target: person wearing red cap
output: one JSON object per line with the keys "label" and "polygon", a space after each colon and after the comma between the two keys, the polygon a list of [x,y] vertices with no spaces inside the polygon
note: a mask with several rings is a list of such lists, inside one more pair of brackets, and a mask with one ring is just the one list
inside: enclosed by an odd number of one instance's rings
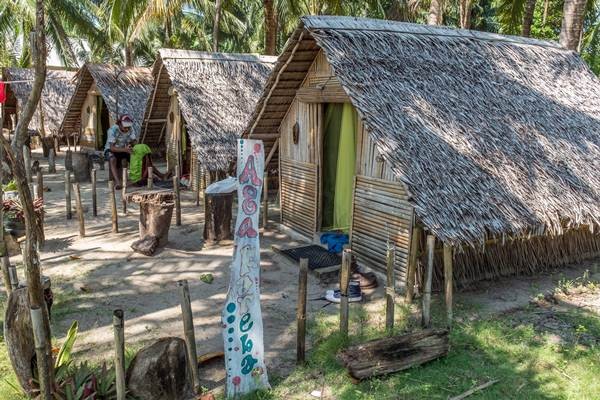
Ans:
{"label": "person wearing red cap", "polygon": [[120,116],[115,125],[108,129],[107,134],[107,139],[104,152],[105,152],[105,159],[108,159],[111,174],[115,183],[115,189],[121,189],[122,187],[118,171],[118,162],[122,162],[122,160],[126,160],[129,162],[132,149],[132,145],[137,139],[132,129],[133,121],[132,116],[125,114]]}

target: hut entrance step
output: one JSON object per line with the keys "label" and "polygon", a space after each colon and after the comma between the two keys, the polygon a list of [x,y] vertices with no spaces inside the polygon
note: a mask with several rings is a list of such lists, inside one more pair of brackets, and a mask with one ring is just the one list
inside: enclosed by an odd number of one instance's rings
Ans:
{"label": "hut entrance step", "polygon": [[312,244],[314,245],[306,245],[298,247],[283,249],[273,246],[274,251],[281,254],[294,261],[299,262],[301,258],[307,258],[309,261],[309,270],[313,271],[319,276],[323,274],[337,271],[340,269],[342,257],[338,254],[329,252],[324,247]]}

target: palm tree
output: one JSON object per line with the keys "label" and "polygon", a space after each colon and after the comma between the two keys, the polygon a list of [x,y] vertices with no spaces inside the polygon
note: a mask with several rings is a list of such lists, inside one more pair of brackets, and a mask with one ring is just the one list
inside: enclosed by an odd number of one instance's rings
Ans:
{"label": "palm tree", "polygon": [[559,39],[559,43],[566,48],[571,50],[578,51],[581,49],[579,48],[583,33],[583,27],[585,15],[587,0],[564,0],[563,17]]}

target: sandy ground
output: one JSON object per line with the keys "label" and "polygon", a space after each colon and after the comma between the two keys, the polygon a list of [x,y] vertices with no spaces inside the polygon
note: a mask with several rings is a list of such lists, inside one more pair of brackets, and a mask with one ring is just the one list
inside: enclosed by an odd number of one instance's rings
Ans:
{"label": "sandy ground", "polygon": [[[129,348],[136,349],[160,337],[183,335],[177,280],[188,279],[190,287],[198,352],[202,354],[222,350],[220,316],[228,285],[228,269],[233,250],[231,245],[208,247],[202,241],[203,208],[195,206],[192,192],[183,192],[182,226],[170,225],[170,243],[152,258],[132,252],[130,245],[138,236],[138,207],[130,204],[128,214],[124,216],[119,206],[119,234],[112,234],[107,186],[107,171],[99,171],[99,216],[93,219],[91,211],[91,184],[82,184],[82,193],[86,222],[86,238],[79,238],[76,213],[69,222],[65,217],[63,160],[59,157],[57,174],[45,175],[45,185],[51,189],[46,194],[46,245],[41,254],[44,274],[50,276],[57,296],[53,317],[53,333],[60,343],[73,320],[79,321],[80,332],[75,349],[81,359],[99,360],[112,358],[112,311],[118,308],[124,309],[126,317],[126,343]],[[275,230],[270,230],[261,236],[261,285],[267,367],[278,375],[284,375],[293,368],[295,356],[295,320],[298,278],[296,265],[271,250],[271,245],[287,246],[297,243],[288,236]],[[459,293],[455,296],[457,303],[477,304],[478,312],[491,313],[503,312],[525,305],[537,295],[553,289],[561,278],[581,276],[585,269],[597,274],[600,270],[600,260],[539,276],[508,278],[495,282],[482,282],[475,291]],[[316,277],[309,275],[308,299],[320,297],[329,286],[320,283]],[[591,307],[600,314],[600,295],[582,297],[580,306]],[[308,301],[308,314],[322,309],[324,302]],[[211,273],[215,279],[212,284],[201,282],[200,275]],[[380,288],[369,297],[376,303],[383,297]],[[45,161],[38,151],[33,154],[47,172]],[[336,306],[329,306],[324,311],[337,312]],[[116,199],[120,206],[120,193]]]}

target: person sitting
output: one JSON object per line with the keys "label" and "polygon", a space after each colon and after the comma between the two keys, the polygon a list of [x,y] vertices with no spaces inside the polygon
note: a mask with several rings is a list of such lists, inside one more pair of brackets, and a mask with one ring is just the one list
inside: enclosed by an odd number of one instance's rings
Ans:
{"label": "person sitting", "polygon": [[122,188],[118,170],[119,165],[125,160],[129,162],[133,144],[137,138],[132,130],[133,120],[131,116],[127,114],[124,114],[119,117],[116,124],[107,130],[107,139],[104,152],[105,159],[108,159],[110,172],[115,183],[115,189],[117,190]]}
{"label": "person sitting", "polygon": [[132,148],[130,160],[129,180],[133,185],[142,186],[147,184],[148,176],[148,167],[152,167],[153,174],[153,178],[161,180],[165,180],[169,178],[169,174],[162,174],[153,164],[151,158],[151,148],[145,144],[137,144]]}

